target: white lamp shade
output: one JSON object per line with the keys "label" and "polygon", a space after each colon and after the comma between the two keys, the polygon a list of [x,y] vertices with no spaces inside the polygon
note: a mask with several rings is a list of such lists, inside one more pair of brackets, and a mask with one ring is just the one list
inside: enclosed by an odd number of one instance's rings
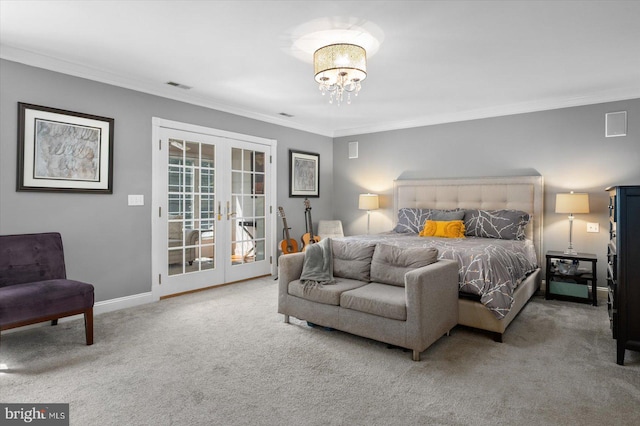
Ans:
{"label": "white lamp shade", "polygon": [[315,80],[319,83],[325,83],[329,85],[336,84],[339,80],[341,76],[346,76],[346,81],[363,81],[366,77],[366,51],[361,47],[356,45],[340,43],[323,47],[317,50],[314,54],[314,62]]}
{"label": "white lamp shade", "polygon": [[556,194],[556,204],[555,213],[576,213],[580,214],[589,213],[589,198],[587,193],[562,193]]}
{"label": "white lamp shade", "polygon": [[377,194],[359,194],[359,203],[358,208],[362,210],[374,210],[379,208],[379,198]]}

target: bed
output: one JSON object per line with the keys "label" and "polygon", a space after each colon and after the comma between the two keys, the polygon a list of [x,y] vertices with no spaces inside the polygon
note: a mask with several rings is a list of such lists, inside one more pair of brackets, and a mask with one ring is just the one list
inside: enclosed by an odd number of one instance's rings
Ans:
{"label": "bed", "polygon": [[[398,180],[394,181],[394,211],[398,218],[394,231],[380,234],[344,237],[348,240],[366,240],[370,242],[381,242],[402,247],[436,247],[439,251],[439,258],[457,259],[460,267],[459,300],[459,324],[487,331],[492,334],[495,340],[501,342],[505,330],[540,286],[541,278],[543,199],[543,176],[513,176],[504,177],[445,179]],[[444,238],[419,236],[420,228],[425,217],[435,220],[442,220],[440,214],[464,210],[468,236],[464,238]],[[495,224],[503,219],[501,215],[512,216],[514,211],[519,214],[520,222],[509,216],[513,228],[496,230]]]}

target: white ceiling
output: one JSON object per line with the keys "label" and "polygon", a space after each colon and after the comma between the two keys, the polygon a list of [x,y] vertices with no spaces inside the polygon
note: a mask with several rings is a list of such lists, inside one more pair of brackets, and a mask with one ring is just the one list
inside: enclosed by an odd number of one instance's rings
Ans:
{"label": "white ceiling", "polygon": [[[640,97],[640,1],[216,1],[0,1],[0,57],[11,60],[176,99],[269,122],[333,137]],[[368,75],[359,96],[349,105],[331,105],[321,96],[313,77],[312,54],[293,46],[297,38],[311,32],[340,29],[367,30],[381,45],[368,59]],[[166,85],[169,81],[193,87],[189,91]],[[282,117],[281,112],[292,114],[291,118]]]}

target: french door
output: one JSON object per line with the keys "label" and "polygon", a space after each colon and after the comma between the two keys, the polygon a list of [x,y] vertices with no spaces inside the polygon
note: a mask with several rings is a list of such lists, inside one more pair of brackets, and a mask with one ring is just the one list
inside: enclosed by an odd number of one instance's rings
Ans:
{"label": "french door", "polygon": [[153,216],[153,259],[154,295],[160,297],[246,279],[272,273],[273,230],[275,226],[272,210],[271,152],[274,141],[161,120],[154,128]]}

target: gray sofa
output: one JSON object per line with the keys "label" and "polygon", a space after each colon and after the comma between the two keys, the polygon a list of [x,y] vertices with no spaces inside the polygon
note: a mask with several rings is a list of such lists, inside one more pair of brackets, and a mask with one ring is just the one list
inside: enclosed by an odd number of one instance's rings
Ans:
{"label": "gray sofa", "polygon": [[300,281],[305,255],[301,253],[283,255],[279,259],[279,289],[278,312],[284,315],[287,324],[290,316],[316,324],[413,350],[413,361],[419,361],[421,352],[453,328],[458,323],[458,263],[452,260],[437,260],[437,251],[426,249],[404,249],[382,244],[362,244],[333,240],[333,272],[335,283],[309,288]]}

